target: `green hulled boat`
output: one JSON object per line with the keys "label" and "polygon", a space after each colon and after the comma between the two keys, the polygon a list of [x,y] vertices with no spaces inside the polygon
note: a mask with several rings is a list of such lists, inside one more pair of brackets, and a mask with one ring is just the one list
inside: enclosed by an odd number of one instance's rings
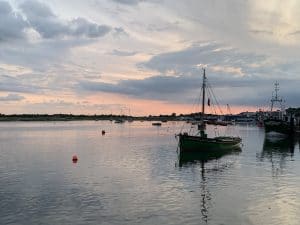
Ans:
{"label": "green hulled boat", "polygon": [[213,151],[219,152],[222,151],[231,150],[237,148],[239,148],[242,140],[240,137],[224,136],[220,136],[212,138],[208,138],[205,132],[206,127],[204,122],[205,104],[205,96],[206,82],[206,78],[205,69],[203,69],[203,73],[202,96],[202,103],[201,126],[198,126],[199,131],[197,135],[191,135],[187,133],[181,133],[177,135],[179,138],[179,146],[180,152],[195,152],[210,153]]}
{"label": "green hulled boat", "polygon": [[221,150],[231,150],[235,148],[239,148],[242,140],[240,137],[218,136],[220,137],[211,138],[196,136],[189,135],[186,133],[182,134],[179,134],[179,146],[181,150],[189,152],[193,151],[204,151],[202,152],[216,150],[218,151]]}

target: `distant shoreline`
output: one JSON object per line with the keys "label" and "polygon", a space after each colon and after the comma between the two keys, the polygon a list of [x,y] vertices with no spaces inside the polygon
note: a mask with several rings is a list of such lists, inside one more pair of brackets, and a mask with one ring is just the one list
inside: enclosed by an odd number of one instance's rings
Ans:
{"label": "distant shoreline", "polygon": [[[163,122],[172,121],[185,121],[190,122],[199,120],[203,117],[199,111],[195,113],[185,114],[179,114],[173,113],[168,115],[164,114],[158,115],[138,116],[126,115],[102,114],[87,115],[85,114],[7,114],[0,114],[0,122],[15,122],[19,121],[23,122],[44,121],[90,121],[117,121],[118,120],[131,122],[132,121],[159,121]],[[235,120],[248,121],[258,120],[262,113],[266,113],[260,111],[254,112],[250,112],[242,112],[238,114],[227,114],[225,115],[207,114],[204,115],[204,119],[209,120],[216,120],[220,118],[230,121]],[[287,113],[294,115],[299,118],[300,112],[300,108],[287,108]]]}
{"label": "distant shoreline", "polygon": [[55,121],[102,121],[106,120],[110,121],[119,120],[121,119],[127,121],[125,120],[132,121],[158,121],[156,120],[164,121],[166,120],[171,121],[180,120],[180,116],[170,116],[166,115],[154,116],[138,116],[116,115],[84,115],[62,114],[55,114],[51,115],[43,114],[19,114],[7,115],[1,114],[0,117],[0,122],[15,122],[19,121],[24,122],[29,121],[27,122],[40,121],[50,121],[48,122]]}
{"label": "distant shoreline", "polygon": [[[185,114],[176,115],[176,113],[172,113],[171,115],[157,115],[141,116],[119,115],[108,114],[96,115],[98,114],[92,115],[86,115],[82,114],[78,115],[70,114],[12,114],[10,115],[0,114],[0,122],[15,122],[19,121],[23,122],[44,121],[87,121],[112,121],[119,120],[132,122],[130,121],[159,121],[163,122],[172,121],[187,121],[200,120],[201,116],[201,113],[197,113]],[[249,115],[240,115],[242,114],[234,115],[225,115],[205,114],[205,119],[215,119],[221,116],[226,117],[228,120],[238,118],[245,117],[249,118]],[[252,113],[250,117],[255,118],[257,113]]]}

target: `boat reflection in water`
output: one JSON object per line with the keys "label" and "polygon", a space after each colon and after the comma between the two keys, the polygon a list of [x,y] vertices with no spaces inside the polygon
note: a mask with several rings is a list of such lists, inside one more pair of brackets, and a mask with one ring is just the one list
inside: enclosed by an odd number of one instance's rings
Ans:
{"label": "boat reflection in water", "polygon": [[184,164],[195,163],[201,163],[201,165],[210,160],[214,160],[219,159],[224,156],[227,155],[233,154],[237,154],[241,152],[241,148],[239,147],[234,147],[236,148],[220,150],[216,151],[213,151],[210,149],[206,151],[205,150],[197,152],[198,151],[192,152],[187,152],[179,151],[178,158],[179,165],[180,167],[184,165]]}
{"label": "boat reflection in water", "polygon": [[299,142],[299,138],[298,137],[290,136],[286,136],[275,134],[271,135],[266,135],[264,141],[262,152],[260,156],[259,157],[262,162],[266,159],[267,159],[271,162],[272,168],[272,172],[273,176],[277,176],[285,167],[287,161],[289,161],[293,160],[294,152],[297,142]]}
{"label": "boat reflection in water", "polygon": [[[192,167],[198,164],[201,168],[200,190],[201,196],[200,198],[201,202],[200,204],[201,208],[200,208],[202,219],[207,225],[209,221],[209,209],[212,204],[212,197],[208,187],[208,175],[215,175],[215,173],[221,172],[225,169],[221,165],[220,167],[208,168],[207,169],[205,165],[211,161],[221,159],[223,156],[233,154],[238,154],[241,152],[241,148],[240,147],[229,150],[219,151],[211,151],[189,152],[185,152],[179,151],[178,158],[178,163],[179,167]],[[226,165],[225,168],[229,168]]]}

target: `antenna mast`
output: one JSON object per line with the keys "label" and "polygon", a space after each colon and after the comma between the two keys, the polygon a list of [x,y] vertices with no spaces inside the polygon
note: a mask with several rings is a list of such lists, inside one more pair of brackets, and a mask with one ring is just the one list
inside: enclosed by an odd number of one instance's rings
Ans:
{"label": "antenna mast", "polygon": [[282,109],[282,101],[283,101],[278,95],[279,88],[279,84],[277,80],[274,85],[275,91],[275,96],[272,96],[271,103],[271,112],[273,111],[274,103],[275,102],[279,102]]}

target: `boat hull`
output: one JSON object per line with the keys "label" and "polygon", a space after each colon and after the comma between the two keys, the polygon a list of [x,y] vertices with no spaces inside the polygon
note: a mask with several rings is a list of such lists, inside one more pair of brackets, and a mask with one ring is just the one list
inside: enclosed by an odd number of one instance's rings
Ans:
{"label": "boat hull", "polygon": [[271,132],[275,132],[283,134],[290,135],[294,133],[294,128],[292,124],[291,123],[279,120],[265,120],[264,122],[265,132],[267,133]]}
{"label": "boat hull", "polygon": [[239,148],[241,143],[241,138],[237,137],[226,137],[208,138],[204,138],[197,136],[192,136],[184,134],[180,134],[179,137],[179,147],[181,152],[201,152],[205,153],[208,152],[224,150],[224,151]]}

